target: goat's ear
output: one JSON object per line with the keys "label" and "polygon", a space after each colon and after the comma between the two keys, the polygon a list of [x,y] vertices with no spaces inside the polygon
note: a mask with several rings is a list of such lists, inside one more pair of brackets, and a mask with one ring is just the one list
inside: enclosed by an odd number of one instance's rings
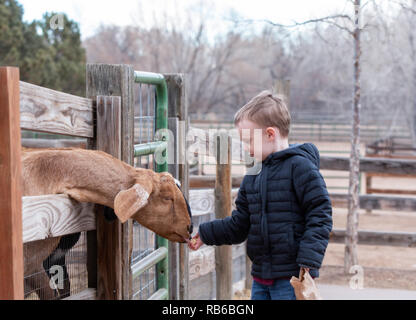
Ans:
{"label": "goat's ear", "polygon": [[114,203],[114,211],[121,223],[125,223],[129,219],[141,209],[147,205],[149,196],[152,191],[152,184],[148,182],[143,184],[135,184],[129,189],[119,192],[115,198]]}

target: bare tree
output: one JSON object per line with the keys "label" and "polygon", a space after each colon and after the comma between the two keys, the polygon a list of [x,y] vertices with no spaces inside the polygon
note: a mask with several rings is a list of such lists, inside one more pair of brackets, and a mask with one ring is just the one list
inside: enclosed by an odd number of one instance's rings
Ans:
{"label": "bare tree", "polygon": [[361,74],[361,44],[360,40],[361,32],[360,18],[361,4],[361,0],[354,0],[354,20],[355,26],[353,34],[354,40],[354,89],[353,112],[353,122],[351,143],[350,172],[348,200],[348,209],[346,235],[345,246],[344,269],[344,273],[350,273],[353,266],[358,265],[358,256],[357,252],[358,236],[359,204],[359,189],[360,141],[360,130],[361,88],[360,76]]}

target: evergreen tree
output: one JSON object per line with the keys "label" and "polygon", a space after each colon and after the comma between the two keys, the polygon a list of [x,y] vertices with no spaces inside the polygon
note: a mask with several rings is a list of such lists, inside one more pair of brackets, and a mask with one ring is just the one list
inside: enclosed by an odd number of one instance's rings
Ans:
{"label": "evergreen tree", "polygon": [[79,25],[75,22],[68,19],[66,15],[62,14],[63,28],[51,28],[51,19],[59,13],[45,13],[41,20],[28,23],[23,22],[23,7],[15,0],[0,0],[0,65],[15,66],[19,67],[21,80],[38,85],[76,95],[85,96],[85,79],[86,55],[81,43]]}

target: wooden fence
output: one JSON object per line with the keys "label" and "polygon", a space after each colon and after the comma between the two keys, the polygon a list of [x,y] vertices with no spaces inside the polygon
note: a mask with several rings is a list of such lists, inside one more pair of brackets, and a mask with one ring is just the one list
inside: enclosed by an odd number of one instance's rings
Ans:
{"label": "wooden fence", "polygon": [[[402,159],[407,159],[416,160],[416,149],[412,145],[400,143],[401,142],[396,141],[395,137],[391,137],[387,139],[378,140],[373,143],[366,146],[366,157],[377,158]],[[369,194],[377,193],[403,195],[416,195],[416,189],[408,190],[402,190],[390,188],[379,188],[373,187],[373,178],[378,177],[403,178],[403,177],[410,178],[416,178],[416,175],[405,173],[389,173],[384,172],[380,173],[366,173],[366,193]]]}
{"label": "wooden fence", "polygon": [[[105,151],[133,166],[134,143],[133,138],[133,93],[134,71],[131,66],[121,65],[87,65],[87,98],[79,97],[19,81],[19,69],[10,67],[0,67],[0,186],[3,194],[0,206],[0,299],[24,299],[24,272],[23,243],[82,232],[87,232],[87,251],[88,289],[70,298],[95,299],[130,299],[132,295],[132,283],[130,265],[131,258],[132,228],[131,221],[122,225],[117,221],[112,224],[106,223],[99,211],[103,210],[102,206],[86,203],[78,203],[63,195],[48,195],[36,197],[22,197],[21,183],[21,145],[28,147],[59,147],[74,146]],[[171,276],[172,287],[170,296],[174,299],[186,298],[188,294],[187,251],[184,245],[172,245],[169,255],[176,258],[170,260],[173,272]],[[184,75],[166,75],[170,99],[169,108],[170,123],[180,120],[187,120],[187,107],[184,96]],[[80,138],[77,140],[49,140],[21,139],[21,129]],[[187,165],[172,166],[168,170],[187,187]]]}
{"label": "wooden fence", "polygon": [[[316,141],[335,142],[350,142],[351,124],[346,120],[336,121],[334,118],[323,121],[320,115],[317,119],[316,114],[314,119],[310,118],[304,119],[300,114],[299,118],[292,119],[291,132],[291,139],[294,141],[302,141],[306,137],[310,140]],[[363,142],[370,143],[385,136],[389,130],[389,123],[382,122],[375,124],[368,124],[364,123],[361,125],[360,134]],[[233,121],[191,119],[192,126],[196,128],[207,129],[229,129],[234,127]],[[399,140],[406,142],[411,141],[411,134],[409,129],[402,125],[396,125],[390,129]]]}

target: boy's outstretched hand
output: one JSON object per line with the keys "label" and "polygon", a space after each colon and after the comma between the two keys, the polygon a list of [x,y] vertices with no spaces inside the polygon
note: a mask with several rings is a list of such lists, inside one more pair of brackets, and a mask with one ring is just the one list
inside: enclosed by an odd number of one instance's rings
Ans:
{"label": "boy's outstretched hand", "polygon": [[202,240],[201,240],[198,232],[188,243],[188,246],[190,249],[195,251],[199,249],[203,244]]}

